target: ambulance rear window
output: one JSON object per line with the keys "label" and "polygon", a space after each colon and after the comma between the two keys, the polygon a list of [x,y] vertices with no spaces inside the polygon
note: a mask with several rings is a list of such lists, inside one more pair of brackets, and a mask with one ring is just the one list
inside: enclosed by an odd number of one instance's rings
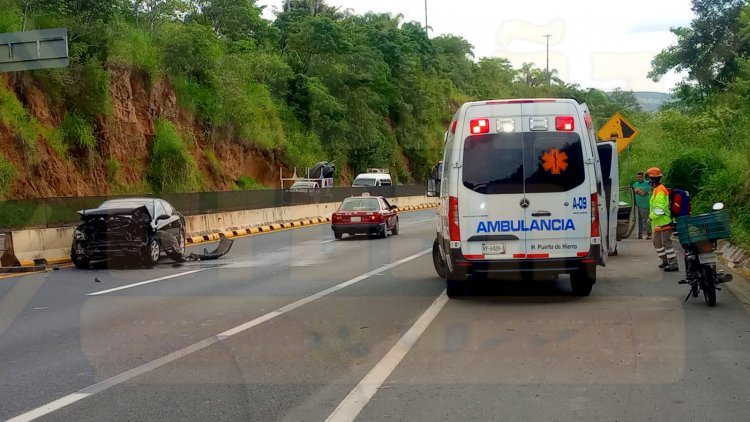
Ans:
{"label": "ambulance rear window", "polygon": [[476,192],[484,194],[504,194],[523,193],[523,170],[524,154],[523,133],[498,133],[492,134],[473,136],[468,137],[464,143],[463,164],[462,169],[464,186]]}
{"label": "ambulance rear window", "polygon": [[581,185],[585,180],[585,169],[581,139],[577,133],[567,132],[525,133],[526,156],[525,175],[525,193],[567,192]]}
{"label": "ambulance rear window", "polygon": [[577,133],[552,132],[538,133],[531,133],[501,133],[473,136],[468,137],[465,142],[462,169],[464,186],[478,193],[487,194],[503,194],[565,192],[581,185],[585,180],[585,171],[581,139]]}

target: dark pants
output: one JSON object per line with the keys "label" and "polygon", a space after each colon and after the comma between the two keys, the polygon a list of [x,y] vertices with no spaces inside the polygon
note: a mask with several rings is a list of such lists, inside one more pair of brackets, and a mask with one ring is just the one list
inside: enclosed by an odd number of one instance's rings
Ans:
{"label": "dark pants", "polygon": [[638,236],[641,237],[644,233],[645,228],[645,234],[651,235],[651,227],[649,221],[649,209],[637,208],[638,212]]}

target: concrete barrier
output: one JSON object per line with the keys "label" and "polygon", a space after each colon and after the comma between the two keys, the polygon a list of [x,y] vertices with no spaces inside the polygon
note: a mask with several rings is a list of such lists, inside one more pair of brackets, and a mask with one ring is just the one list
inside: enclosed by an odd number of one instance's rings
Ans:
{"label": "concrete barrier", "polygon": [[12,231],[10,234],[12,241],[14,255],[19,262],[21,266],[29,266],[34,265],[34,260],[46,259],[48,264],[56,264],[68,262],[73,234],[75,227],[63,227],[58,228]]}
{"label": "concrete barrier", "polygon": [[[190,245],[219,240],[219,233],[224,233],[229,237],[249,235],[284,229],[300,227],[311,224],[327,223],[340,204],[334,203],[315,204],[210,214],[186,217],[187,240]],[[58,228],[22,230],[5,233],[6,241],[0,242],[0,246],[9,250],[0,252],[4,258],[2,266],[10,266],[6,263],[18,263],[22,266],[32,266],[44,260],[49,266],[70,263],[70,250],[75,226]],[[435,205],[436,199],[424,196],[390,198],[389,202],[404,211],[426,209]]]}
{"label": "concrete barrier", "polygon": [[[331,203],[315,204],[263,209],[209,214],[186,217],[187,232],[200,235],[230,231],[240,228],[246,228],[266,225],[270,226],[274,223],[300,221],[316,217],[321,217],[329,219],[338,208],[340,203]],[[424,196],[391,198],[388,202],[401,208],[426,209],[428,204],[435,202],[434,198]],[[416,208],[421,205],[424,208]]]}

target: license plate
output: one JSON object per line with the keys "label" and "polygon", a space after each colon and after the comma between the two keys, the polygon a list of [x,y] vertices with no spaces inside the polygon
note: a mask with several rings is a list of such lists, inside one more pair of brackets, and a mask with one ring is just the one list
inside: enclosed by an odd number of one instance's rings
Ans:
{"label": "license plate", "polygon": [[699,256],[699,260],[701,264],[715,264],[717,261],[717,254],[715,253],[708,253],[706,254],[700,254]]}
{"label": "license plate", "polygon": [[351,222],[361,222],[361,217],[351,217]]}
{"label": "license plate", "polygon": [[482,243],[482,251],[484,255],[501,255],[506,253],[506,247],[505,243]]}

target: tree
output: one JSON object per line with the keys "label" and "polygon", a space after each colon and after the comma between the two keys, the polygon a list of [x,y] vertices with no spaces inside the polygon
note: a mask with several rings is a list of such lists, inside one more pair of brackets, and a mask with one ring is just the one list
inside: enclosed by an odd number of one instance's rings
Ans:
{"label": "tree", "polygon": [[234,41],[251,39],[261,43],[269,41],[271,35],[269,22],[262,18],[262,7],[257,6],[256,0],[203,0],[201,8],[203,14],[218,35]]}
{"label": "tree", "polygon": [[535,67],[533,63],[523,63],[517,74],[517,81],[522,84],[531,87],[539,87],[547,85],[547,77],[544,71]]}
{"label": "tree", "polygon": [[482,58],[474,68],[472,80],[468,93],[478,99],[490,99],[505,98],[511,96],[513,91],[513,81],[516,76],[516,72],[512,67],[509,61],[503,58]]}
{"label": "tree", "polygon": [[339,8],[326,5],[324,0],[284,0],[282,7],[282,12],[297,12],[309,16],[327,16],[333,18],[338,18],[342,16],[339,13]]}
{"label": "tree", "polygon": [[677,44],[669,47],[658,54],[652,62],[652,69],[648,76],[657,81],[671,70],[688,72],[688,80],[697,83],[700,93],[704,95],[714,89],[720,89],[733,79],[738,69],[738,60],[743,57],[747,57],[750,47],[747,37],[743,32],[741,17],[743,10],[747,10],[747,0],[693,0],[692,10],[697,15],[688,28],[680,27],[670,29],[678,38]]}
{"label": "tree", "polygon": [[137,22],[143,19],[151,33],[153,33],[157,25],[172,20],[182,18],[195,8],[196,4],[188,0],[132,0],[132,8],[134,16]]}
{"label": "tree", "polygon": [[440,71],[448,76],[457,88],[462,89],[466,88],[471,78],[474,63],[471,61],[474,58],[473,45],[463,38],[459,36],[449,35],[442,35],[431,40],[437,54],[439,67]]}

